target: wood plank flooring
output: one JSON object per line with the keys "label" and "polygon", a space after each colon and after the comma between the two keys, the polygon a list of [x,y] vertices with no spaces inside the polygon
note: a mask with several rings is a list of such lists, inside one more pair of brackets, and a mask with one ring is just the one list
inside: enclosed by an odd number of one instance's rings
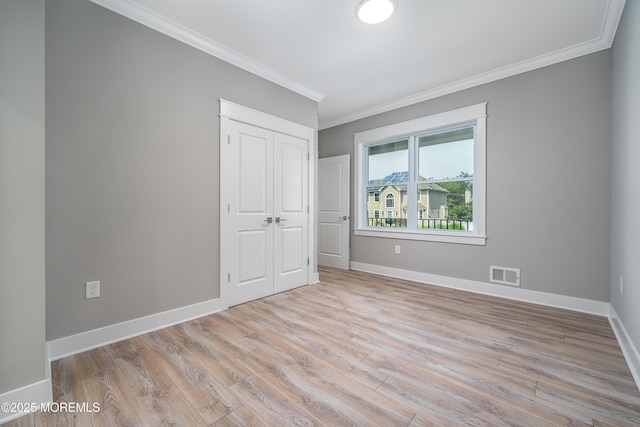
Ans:
{"label": "wood plank flooring", "polygon": [[640,395],[606,318],[479,295],[358,272],[348,272],[322,268],[320,283],[234,307],[228,310],[54,362],[52,368],[55,402],[99,402],[100,413],[38,413],[10,422],[7,426],[272,426],[295,425],[358,426],[563,426],[640,426]]}

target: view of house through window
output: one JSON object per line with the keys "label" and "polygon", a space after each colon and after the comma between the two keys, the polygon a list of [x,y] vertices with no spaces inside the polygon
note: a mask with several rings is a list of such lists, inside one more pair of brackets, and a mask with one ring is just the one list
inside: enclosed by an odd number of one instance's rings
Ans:
{"label": "view of house through window", "polygon": [[486,241],[486,103],[474,105],[354,133],[356,178],[355,185],[355,220],[354,235],[362,236],[465,244],[484,245]]}
{"label": "view of house through window", "polygon": [[473,230],[474,123],[411,136],[397,141],[381,143],[373,143],[366,146],[367,183],[366,185],[367,227],[381,227],[408,228],[416,230],[426,230],[431,229],[469,231]]}
{"label": "view of house through window", "polygon": [[[367,148],[368,156],[368,177],[367,196],[368,226],[406,227],[406,215],[400,212],[407,206],[406,190],[408,181],[409,149],[409,139],[377,145],[372,145]],[[379,217],[374,216],[376,211],[380,211],[383,215]]]}
{"label": "view of house through window", "polygon": [[473,197],[474,133],[474,126],[468,126],[460,129],[441,131],[417,137],[418,155],[418,189],[427,191],[427,197],[420,197],[418,209],[425,211],[429,214],[418,221],[417,228],[428,228],[462,230],[469,231],[473,230]]}

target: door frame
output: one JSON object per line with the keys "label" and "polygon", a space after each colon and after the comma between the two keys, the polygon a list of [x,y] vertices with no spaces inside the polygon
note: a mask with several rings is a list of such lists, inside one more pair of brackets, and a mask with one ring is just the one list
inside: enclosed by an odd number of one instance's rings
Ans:
{"label": "door frame", "polygon": [[316,130],[310,127],[303,125],[248,107],[225,100],[220,98],[220,149],[219,153],[220,213],[219,227],[220,233],[219,257],[220,265],[220,307],[223,311],[229,307],[230,299],[229,278],[230,271],[229,264],[231,255],[228,251],[230,241],[233,237],[224,226],[225,219],[229,212],[228,206],[232,199],[229,188],[223,184],[230,175],[231,164],[225,161],[228,157],[227,153],[230,135],[229,125],[231,120],[244,123],[307,140],[309,144],[308,193],[309,214],[308,219],[308,251],[310,262],[307,279],[309,284],[318,282],[316,243],[316,205],[316,177],[317,151]]}

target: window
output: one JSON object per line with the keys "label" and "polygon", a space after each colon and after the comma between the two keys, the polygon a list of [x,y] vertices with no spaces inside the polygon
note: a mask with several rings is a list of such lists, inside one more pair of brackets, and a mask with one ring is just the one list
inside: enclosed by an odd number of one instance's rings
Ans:
{"label": "window", "polygon": [[391,208],[395,207],[395,198],[393,194],[387,194],[385,198],[386,202],[385,207],[387,208]]}
{"label": "window", "polygon": [[[486,103],[473,106],[362,132],[355,134],[356,170],[356,225],[354,233],[360,235],[485,245],[485,175]],[[371,192],[375,195],[384,194],[385,205],[387,218],[394,218],[393,221],[376,221],[368,217],[368,196]]]}
{"label": "window", "polygon": [[374,202],[380,202],[380,194],[379,192],[375,192],[374,195]]}

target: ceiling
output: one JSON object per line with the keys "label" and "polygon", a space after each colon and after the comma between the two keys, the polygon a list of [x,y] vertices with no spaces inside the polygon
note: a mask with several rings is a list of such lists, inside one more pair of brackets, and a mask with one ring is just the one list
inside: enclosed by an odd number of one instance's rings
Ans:
{"label": "ceiling", "polygon": [[377,25],[362,24],[355,17],[355,9],[360,0],[90,0],[319,102],[319,128],[323,129],[354,120],[608,48],[612,43],[625,0],[398,0],[398,10],[388,21]]}

